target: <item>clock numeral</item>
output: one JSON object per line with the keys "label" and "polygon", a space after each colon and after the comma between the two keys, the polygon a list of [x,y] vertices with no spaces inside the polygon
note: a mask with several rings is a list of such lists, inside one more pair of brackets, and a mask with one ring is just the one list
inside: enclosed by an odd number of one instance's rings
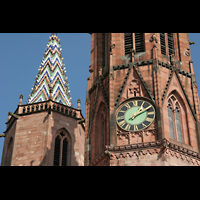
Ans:
{"label": "clock numeral", "polygon": [[147,126],[143,123],[142,122],[142,126],[146,128]]}
{"label": "clock numeral", "polygon": [[131,126],[132,125],[128,124],[127,125],[125,128],[128,132],[129,131]]}
{"label": "clock numeral", "polygon": [[146,121],[151,122],[153,122],[153,118],[148,118],[147,116]]}
{"label": "clock numeral", "polygon": [[138,126],[136,125],[134,125],[134,131],[138,131]]}
{"label": "clock numeral", "polygon": [[118,123],[120,127],[121,126],[124,126],[126,123],[124,119],[123,121],[122,121]]}
{"label": "clock numeral", "polygon": [[127,111],[120,110],[119,112],[123,112],[123,113]]}
{"label": "clock numeral", "polygon": [[154,114],[154,112],[148,112],[148,115],[150,115]]}
{"label": "clock numeral", "polygon": [[117,120],[124,119],[124,116],[121,116],[117,118]]}
{"label": "clock numeral", "polygon": [[133,101],[133,105],[135,106],[138,106],[138,101]]}
{"label": "clock numeral", "polygon": [[131,108],[129,104],[127,102],[125,105],[129,110]]}

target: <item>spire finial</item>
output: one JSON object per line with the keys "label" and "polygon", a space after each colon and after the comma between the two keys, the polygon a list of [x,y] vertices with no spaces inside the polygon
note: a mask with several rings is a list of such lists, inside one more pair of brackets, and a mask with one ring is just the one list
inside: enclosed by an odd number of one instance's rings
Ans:
{"label": "spire finial", "polygon": [[23,95],[21,93],[20,98],[20,100],[19,105],[23,105],[22,104]]}

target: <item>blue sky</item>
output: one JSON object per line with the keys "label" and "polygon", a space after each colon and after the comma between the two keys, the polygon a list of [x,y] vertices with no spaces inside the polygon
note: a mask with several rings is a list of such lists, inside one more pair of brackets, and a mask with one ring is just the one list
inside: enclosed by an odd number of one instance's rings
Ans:
{"label": "blue sky", "polygon": [[[0,103],[1,107],[0,112],[0,135],[6,130],[6,123],[9,111],[14,112],[16,109],[19,102],[19,95],[22,94],[24,95],[23,103],[25,104],[30,93],[44,53],[49,37],[52,33],[0,33]],[[73,104],[76,109],[77,105],[77,99],[81,98],[81,106],[83,115],[85,116],[85,105],[87,82],[87,78],[91,75],[89,74],[90,56],[90,34],[84,33],[58,33],[58,37],[60,40],[68,79]],[[189,33],[190,41],[195,41],[196,44],[191,46],[192,59],[194,62],[194,69],[196,74],[198,87],[200,88],[200,70],[198,66],[200,62],[200,33]],[[0,138],[0,165],[2,155],[4,138]]]}

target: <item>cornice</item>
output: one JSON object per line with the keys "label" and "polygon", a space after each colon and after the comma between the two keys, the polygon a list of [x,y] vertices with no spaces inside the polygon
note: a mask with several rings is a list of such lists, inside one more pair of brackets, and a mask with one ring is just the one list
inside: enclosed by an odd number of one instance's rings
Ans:
{"label": "cornice", "polygon": [[[35,103],[20,105],[18,105],[18,107],[14,113],[15,114],[18,116],[24,116],[38,113],[43,112],[48,112],[49,114],[52,112],[56,112],[68,117],[72,118],[80,122],[81,121],[83,121],[79,124],[81,124],[84,129],[85,129],[85,127],[83,123],[84,118],[80,109],[78,109],[62,104],[49,99],[50,100]],[[12,116],[6,123],[7,125],[6,131],[3,132],[6,133],[15,121],[19,120],[18,119]],[[76,116],[80,115],[80,118]],[[20,110],[22,111],[19,111]]]}
{"label": "cornice", "polygon": [[166,154],[170,154],[171,156],[175,156],[180,159],[185,160],[194,164],[200,165],[200,154],[197,152],[188,149],[170,142],[166,139],[165,138],[160,140],[152,142],[134,144],[118,146],[113,146],[115,147],[110,146],[106,146],[105,150],[106,154],[109,154],[111,160],[122,158],[129,156],[131,157],[136,156],[149,154],[152,155],[156,153],[157,155],[161,151],[165,152]]}

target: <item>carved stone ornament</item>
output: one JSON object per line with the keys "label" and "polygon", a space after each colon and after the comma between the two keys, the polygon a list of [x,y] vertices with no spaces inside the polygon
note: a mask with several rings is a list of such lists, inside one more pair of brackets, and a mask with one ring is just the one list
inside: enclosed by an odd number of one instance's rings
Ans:
{"label": "carved stone ornament", "polygon": [[128,87],[128,98],[137,97],[135,96],[140,96],[140,85],[138,80],[137,79],[133,79],[129,82]]}
{"label": "carved stone ornament", "polygon": [[150,41],[151,42],[156,41],[154,42],[158,43],[158,41],[156,37],[155,33],[151,36]]}
{"label": "carved stone ornament", "polygon": [[175,66],[176,64],[175,54],[172,54],[170,57],[171,61],[171,65]]}
{"label": "carved stone ornament", "polygon": [[185,54],[186,56],[190,56],[190,52],[188,51],[186,51]]}

